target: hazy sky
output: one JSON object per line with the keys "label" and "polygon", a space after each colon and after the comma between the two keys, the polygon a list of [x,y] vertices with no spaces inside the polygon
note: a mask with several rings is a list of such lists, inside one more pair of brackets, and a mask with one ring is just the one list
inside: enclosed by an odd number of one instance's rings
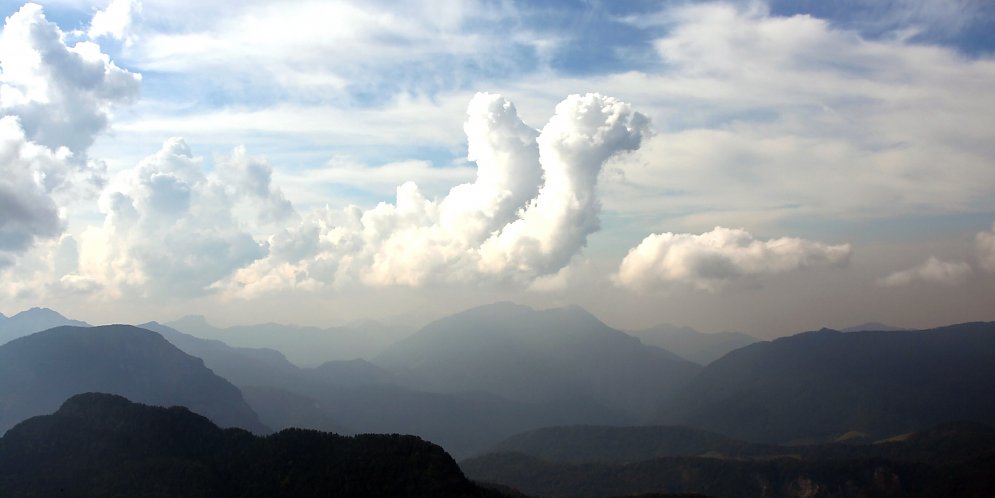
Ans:
{"label": "hazy sky", "polygon": [[2,2],[5,19],[0,46],[0,310],[7,315],[38,304],[90,322],[162,320],[199,312],[220,325],[266,321],[329,325],[370,317],[416,323],[479,304],[507,299],[540,307],[580,304],[617,328],[636,328],[667,321],[708,331],[739,330],[768,337],[824,326],[842,327],[872,320],[913,327],[995,318],[995,5],[988,0],[684,1],[190,2],[184,1]]}

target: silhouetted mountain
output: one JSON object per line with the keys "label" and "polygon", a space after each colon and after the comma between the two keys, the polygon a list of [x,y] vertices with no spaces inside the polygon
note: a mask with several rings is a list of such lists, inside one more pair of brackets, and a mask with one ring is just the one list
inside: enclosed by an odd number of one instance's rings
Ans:
{"label": "silhouetted mountain", "polygon": [[[713,434],[688,432],[666,427],[601,428],[555,428],[517,436],[498,448],[519,448],[527,452],[496,452],[463,461],[461,466],[470,478],[508,485],[527,493],[545,496],[584,497],[627,494],[692,492],[725,497],[870,497],[991,496],[995,488],[995,428],[972,423],[950,423],[888,441],[865,445],[833,444],[798,447],[751,445]],[[678,455],[700,453],[705,457],[675,456],[639,458],[653,453]],[[738,451],[734,454],[724,451],[731,447]]]}
{"label": "silhouetted mountain", "polygon": [[736,332],[702,333],[689,327],[682,327],[666,324],[662,324],[652,328],[630,333],[640,339],[643,343],[661,348],[676,354],[686,359],[702,365],[706,365],[732,351],[741,347],[757,342],[757,338],[742,333]]}
{"label": "silhouetted mountain", "polygon": [[196,338],[159,324],[143,325],[155,330],[189,354],[202,357],[208,367],[231,381],[243,391],[246,400],[264,424],[275,429],[302,427],[342,433],[384,432],[414,434],[442,445],[449,451],[461,456],[479,451],[514,433],[547,425],[577,423],[617,423],[620,416],[600,406],[578,403],[521,403],[486,394],[434,394],[390,385],[393,375],[363,360],[332,362],[313,368],[298,368],[270,350],[231,347],[219,341]]}
{"label": "silhouetted mountain", "polygon": [[639,340],[609,327],[578,307],[540,311],[508,303],[499,303],[476,308],[441,319],[396,344],[374,359],[374,363],[394,372],[410,386],[421,390],[452,393],[482,391],[525,402],[556,402],[562,400],[586,400],[638,417],[646,416],[667,396],[690,379],[701,367],[667,351],[642,344]]}
{"label": "silhouetted mountain", "polygon": [[258,432],[268,431],[244,400],[237,388],[205,367],[203,361],[182,352],[157,333],[127,325],[111,325],[90,328],[65,326],[51,329],[14,340],[0,347],[0,432],[29,417],[51,412],[70,396],[81,392],[98,391],[120,394],[142,402],[161,405],[184,405],[203,413],[222,426],[235,426]]}
{"label": "silhouetted mountain", "polygon": [[666,404],[661,422],[693,426],[752,441],[773,442],[832,440],[851,431],[879,437],[918,430],[944,421],[961,420],[995,423],[995,386],[995,322],[965,324],[921,331],[843,333],[826,329],[755,344],[739,349],[712,363]]}
{"label": "silhouetted mountain", "polygon": [[894,331],[907,330],[907,329],[884,324],[879,322],[870,322],[841,329],[840,332],[851,332],[874,331]]}
{"label": "silhouetted mountain", "polygon": [[260,385],[265,386],[289,386],[308,382],[306,372],[290,362],[279,351],[262,348],[232,347],[220,340],[204,339],[180,332],[174,329],[155,322],[149,322],[138,326],[158,333],[175,346],[188,354],[202,359],[207,367],[239,387]]}
{"label": "silhouetted mountain", "polygon": [[386,435],[340,436],[313,431],[287,430],[261,439],[238,429],[220,430],[205,418],[181,407],[161,408],[132,403],[118,396],[90,393],[69,398],[55,414],[29,419],[9,431],[0,441],[0,488],[6,496],[140,497],[145,496],[230,497],[393,496],[483,496],[495,494],[476,487],[463,476],[455,461],[440,448],[412,436]]}
{"label": "silhouetted mountain", "polygon": [[340,327],[321,328],[270,323],[222,328],[211,326],[202,315],[190,315],[164,324],[177,330],[202,338],[220,340],[232,346],[255,348],[267,348],[279,351],[294,363],[303,366],[316,366],[329,361],[371,358],[411,332],[406,328],[367,321]]}
{"label": "silhouetted mountain", "polygon": [[12,316],[0,321],[0,346],[14,339],[59,326],[74,326],[89,327],[87,323],[81,321],[68,319],[52,309],[35,307],[18,313]]}

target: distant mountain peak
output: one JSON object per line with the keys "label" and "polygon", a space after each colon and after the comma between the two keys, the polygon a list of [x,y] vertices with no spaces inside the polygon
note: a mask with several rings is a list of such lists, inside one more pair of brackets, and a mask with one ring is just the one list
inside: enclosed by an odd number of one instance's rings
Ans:
{"label": "distant mountain peak", "polygon": [[904,328],[873,321],[841,329],[839,331],[846,332],[877,331],[892,331],[909,330]]}
{"label": "distant mountain peak", "polygon": [[19,312],[10,318],[24,318],[28,317],[37,318],[43,318],[66,319],[66,317],[56,311],[46,307],[30,307],[32,308]]}

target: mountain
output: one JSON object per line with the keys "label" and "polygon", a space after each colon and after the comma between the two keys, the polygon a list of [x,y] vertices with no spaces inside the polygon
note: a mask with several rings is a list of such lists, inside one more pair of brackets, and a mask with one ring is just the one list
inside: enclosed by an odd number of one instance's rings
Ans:
{"label": "mountain", "polygon": [[666,324],[662,324],[652,328],[629,333],[634,336],[639,338],[643,343],[661,348],[676,354],[686,359],[702,365],[706,365],[732,351],[739,348],[760,341],[749,335],[737,332],[703,333],[689,327],[682,327]]}
{"label": "mountain", "polygon": [[204,414],[221,426],[240,427],[256,432],[269,432],[245,401],[237,388],[205,367],[203,361],[182,352],[157,333],[127,325],[110,325],[90,328],[65,326],[51,329],[14,340],[0,347],[0,432],[29,417],[50,412],[68,397],[82,392],[97,391],[119,394],[150,404],[187,406]]}
{"label": "mountain", "polygon": [[756,442],[828,441],[849,433],[861,433],[873,438],[918,430],[944,421],[967,420],[995,424],[995,386],[995,322],[962,324],[922,331],[878,331],[845,333],[825,329],[753,344],[732,352],[711,364],[664,405],[659,421],[667,424],[688,425]]}
{"label": "mountain", "polygon": [[340,436],[313,431],[287,430],[261,439],[238,429],[221,430],[207,419],[182,407],[162,408],[133,403],[122,397],[88,392],[68,399],[54,414],[36,417],[16,425],[0,441],[0,487],[6,496],[136,497],[145,496],[234,497],[396,496],[498,496],[467,481],[453,459],[440,448],[412,436],[384,435]]}
{"label": "mountain", "polygon": [[841,329],[839,330],[842,332],[851,332],[874,331],[895,331],[906,330],[908,329],[893,326],[877,322],[869,322]]}
{"label": "mountain", "polygon": [[273,349],[279,351],[296,364],[304,366],[316,366],[329,361],[371,358],[411,332],[407,328],[367,321],[340,327],[321,328],[271,323],[220,328],[209,324],[203,316],[189,315],[174,321],[163,324],[179,331],[202,338],[220,340],[232,346]]}
{"label": "mountain", "polygon": [[206,366],[236,385],[264,424],[275,429],[302,427],[346,434],[376,432],[414,434],[444,446],[447,451],[463,456],[477,452],[514,433],[547,425],[578,423],[613,423],[619,420],[618,415],[600,406],[580,403],[521,403],[482,393],[448,394],[429,393],[392,385],[397,379],[390,373],[364,360],[334,361],[312,368],[298,368],[273,350],[231,347],[221,341],[197,338],[153,322],[141,325],[157,332],[185,352],[203,359]]}
{"label": "mountain", "polygon": [[688,381],[700,370],[699,366],[667,351],[643,344],[637,339],[609,327],[579,307],[539,311],[509,303],[499,303],[476,308],[438,320],[391,347],[373,360],[375,364],[393,372],[409,386],[420,390],[448,393],[482,391],[524,402],[584,401],[603,405],[637,419],[647,415],[667,396]]}
{"label": "mountain", "polygon": [[149,322],[137,326],[163,335],[165,339],[185,353],[202,359],[208,368],[239,387],[259,385],[268,386],[289,386],[307,382],[307,376],[303,370],[286,359],[283,354],[275,350],[264,348],[233,347],[219,340],[204,339],[180,332],[170,327],[154,322]]}
{"label": "mountain", "polygon": [[[940,425],[921,432],[903,435],[888,441],[862,445],[833,444],[798,447],[751,445],[713,434],[690,431],[672,427],[639,427],[617,428],[593,427],[543,429],[511,438],[491,453],[460,462],[465,473],[472,478],[507,485],[533,495],[559,497],[590,497],[626,494],[644,496],[660,493],[699,493],[711,496],[736,497],[926,497],[937,496],[982,497],[995,495],[995,427],[960,422]],[[734,454],[727,451],[731,446],[738,451]]]}
{"label": "mountain", "polygon": [[72,326],[89,327],[87,323],[81,321],[68,319],[52,309],[34,307],[0,321],[0,344],[6,343],[14,339],[59,326]]}

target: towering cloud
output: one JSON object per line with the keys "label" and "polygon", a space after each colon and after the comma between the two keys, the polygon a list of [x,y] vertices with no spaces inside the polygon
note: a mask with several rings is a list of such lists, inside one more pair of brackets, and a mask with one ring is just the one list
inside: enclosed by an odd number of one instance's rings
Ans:
{"label": "towering cloud", "polygon": [[[273,188],[270,181],[271,169],[264,159],[251,157],[240,147],[235,149],[230,157],[222,160],[215,173],[208,175],[203,171],[201,158],[195,157],[183,139],[173,138],[166,141],[161,149],[115,179],[99,201],[105,216],[104,226],[88,229],[82,236],[81,272],[105,285],[112,292],[127,292],[139,295],[172,296],[178,297],[202,294],[214,283],[267,254],[267,245],[256,240],[249,229],[295,216],[293,208],[278,189]],[[236,209],[241,199],[247,199],[255,211],[255,223],[237,216]]]}
{"label": "towering cloud", "polygon": [[651,234],[625,256],[615,278],[619,285],[639,290],[672,284],[686,284],[703,290],[714,291],[739,278],[779,273],[811,266],[840,264],[848,259],[851,249],[849,245],[828,245],[802,239],[785,237],[763,241],[756,239],[745,230],[717,227],[711,231],[701,234],[677,234],[673,233]]}
{"label": "towering cloud", "polygon": [[598,229],[599,204],[596,193],[597,177],[604,163],[618,153],[637,148],[648,127],[648,119],[615,99],[595,94],[570,96],[558,105],[554,116],[540,133],[521,122],[514,105],[498,95],[479,94],[470,102],[465,127],[469,148],[468,157],[479,165],[475,182],[456,186],[441,200],[428,199],[410,182],[398,187],[395,204],[383,203],[367,211],[351,206],[341,216],[344,222],[334,224],[335,213],[321,213],[306,220],[297,229],[284,231],[271,238],[272,256],[236,274],[232,288],[250,293],[274,287],[356,282],[372,285],[421,285],[430,281],[510,280],[524,283],[561,270],[586,243],[587,236]]}
{"label": "towering cloud", "polygon": [[6,19],[0,38],[0,187],[0,267],[9,264],[15,256],[33,246],[38,239],[55,238],[63,232],[66,221],[61,211],[67,200],[80,191],[90,191],[103,185],[103,163],[87,160],[86,149],[106,126],[111,105],[130,101],[137,93],[139,76],[117,67],[92,43],[80,42],[68,47],[60,29],[44,17],[40,5],[28,4]]}

